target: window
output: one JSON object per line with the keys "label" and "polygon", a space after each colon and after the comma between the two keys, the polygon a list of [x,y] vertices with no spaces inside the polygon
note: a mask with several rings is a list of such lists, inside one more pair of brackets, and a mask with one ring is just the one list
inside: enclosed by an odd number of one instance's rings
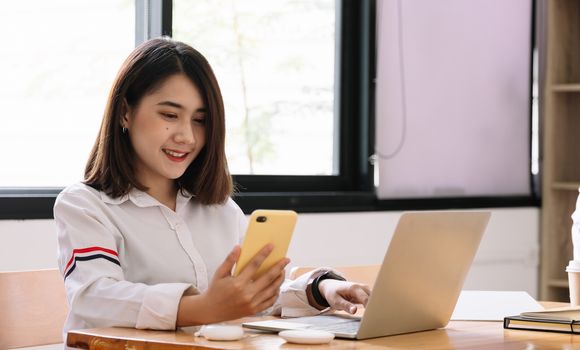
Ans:
{"label": "window", "polygon": [[227,151],[230,168],[233,174],[286,175],[338,175],[338,138],[335,138],[337,125],[335,108],[336,14],[336,0],[311,0],[307,1],[285,0],[276,1],[264,0],[210,0],[184,1],[175,0],[173,4],[173,38],[190,44],[204,54],[214,69],[224,97],[228,130]]}
{"label": "window", "polygon": [[[231,169],[240,190],[237,200],[249,211],[257,192],[268,193],[258,198],[262,206],[266,197],[269,207],[317,207],[321,210],[329,210],[325,198],[337,193],[358,192],[349,207],[358,206],[358,199],[369,203],[373,195],[372,171],[368,159],[372,152],[371,121],[372,77],[374,66],[374,1],[332,0],[301,1],[297,0],[272,1],[206,0],[196,2],[172,1],[171,7],[172,37],[187,42],[201,51],[214,67],[224,95],[228,127],[227,150]],[[318,192],[323,205],[313,204],[312,192]],[[307,193],[307,198],[298,193]]]}
{"label": "window", "polygon": [[[235,199],[246,212],[258,207],[291,208],[301,211],[393,210],[534,205],[533,196],[482,198],[412,198],[377,200],[374,190],[375,174],[370,161],[375,150],[375,14],[377,5],[392,6],[394,0],[195,0],[100,0],[26,0],[9,2],[0,13],[0,29],[9,34],[19,27],[18,35],[6,37],[0,49],[2,60],[0,71],[5,82],[0,89],[0,100],[3,110],[0,132],[0,158],[3,164],[0,174],[0,219],[51,218],[54,200],[61,188],[82,178],[83,169],[102,117],[109,88],[121,63],[138,42],[166,34],[200,49],[214,67],[224,95],[228,128],[227,150],[232,171],[240,192]],[[395,137],[378,141],[396,142]]]}
{"label": "window", "polygon": [[83,170],[101,120],[108,91],[118,69],[124,59],[133,48],[135,40],[135,11],[133,2],[129,0],[105,0],[101,1],[77,0],[26,0],[6,3],[0,13],[0,32],[16,34],[4,36],[0,50],[1,61],[0,72],[3,82],[0,86],[0,104],[2,108],[0,135],[0,158],[3,164],[0,173],[0,187],[61,187],[82,179]]}
{"label": "window", "polygon": [[[374,1],[343,0],[283,1],[246,1],[233,0],[195,1],[152,0],[148,1],[112,0],[93,2],[86,0],[28,1],[10,3],[9,10],[0,13],[0,26],[6,33],[15,27],[22,28],[20,35],[10,39],[0,48],[3,59],[2,74],[14,83],[0,91],[0,99],[8,112],[3,115],[0,142],[3,162],[11,166],[0,173],[0,218],[51,218],[54,199],[62,187],[80,179],[100,122],[108,92],[117,70],[134,45],[150,37],[168,35],[191,44],[207,56],[215,70],[224,93],[229,131],[227,148],[231,168],[241,193],[235,198],[246,212],[258,206],[280,207],[314,211],[347,210],[373,207],[372,174],[368,160],[372,150],[371,124],[372,77],[374,66]],[[336,201],[336,194],[342,194],[346,200]]]}

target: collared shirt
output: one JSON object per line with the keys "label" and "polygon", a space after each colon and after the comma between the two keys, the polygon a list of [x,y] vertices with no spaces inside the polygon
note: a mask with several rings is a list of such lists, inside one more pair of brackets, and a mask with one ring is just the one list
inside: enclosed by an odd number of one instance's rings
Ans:
{"label": "collared shirt", "polygon": [[[82,183],[77,183],[60,192],[55,204],[54,214],[58,235],[58,266],[64,277],[69,307],[69,313],[63,330],[65,335],[68,330],[99,327],[119,326],[149,329],[175,329],[179,301],[184,294],[196,294],[205,292],[214,273],[234,246],[242,241],[248,221],[240,209],[230,198],[223,205],[203,205],[190,196],[178,192],[175,211],[171,210],[146,193],[135,189],[123,197],[113,198]],[[306,274],[293,281],[288,280],[283,284],[278,302],[270,311],[285,316],[315,315],[320,312],[308,304],[305,289],[311,274]]]}

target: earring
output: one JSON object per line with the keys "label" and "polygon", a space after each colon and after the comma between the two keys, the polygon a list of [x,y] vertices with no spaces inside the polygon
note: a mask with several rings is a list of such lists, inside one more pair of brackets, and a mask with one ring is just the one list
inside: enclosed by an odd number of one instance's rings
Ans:
{"label": "earring", "polygon": [[125,134],[127,133],[127,128],[125,127],[122,128],[122,133]]}

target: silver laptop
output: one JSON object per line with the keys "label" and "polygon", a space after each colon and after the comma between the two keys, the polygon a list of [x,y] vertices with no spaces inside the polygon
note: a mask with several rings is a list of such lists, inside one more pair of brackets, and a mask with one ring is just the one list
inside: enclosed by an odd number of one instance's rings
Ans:
{"label": "silver laptop", "polygon": [[435,329],[445,327],[449,321],[458,299],[466,276],[469,270],[490,217],[490,212],[468,212],[438,211],[436,212],[411,212],[402,214],[386,253],[365,311],[362,318],[338,315],[323,315],[243,323],[244,327],[263,330],[277,331],[289,329],[309,329],[326,330],[334,333],[337,338],[364,339]]}

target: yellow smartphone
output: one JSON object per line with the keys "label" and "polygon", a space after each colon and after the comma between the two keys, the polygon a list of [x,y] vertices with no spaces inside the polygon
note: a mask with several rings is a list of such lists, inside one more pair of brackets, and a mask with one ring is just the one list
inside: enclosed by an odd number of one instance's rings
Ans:
{"label": "yellow smartphone", "polygon": [[297,213],[291,210],[254,210],[250,217],[248,226],[241,249],[241,254],[235,267],[234,272],[234,276],[238,275],[252,258],[257,254],[259,250],[269,243],[274,244],[274,249],[261,265],[255,275],[255,279],[260,276],[274,265],[280,260],[285,257],[290,243],[297,219]]}

